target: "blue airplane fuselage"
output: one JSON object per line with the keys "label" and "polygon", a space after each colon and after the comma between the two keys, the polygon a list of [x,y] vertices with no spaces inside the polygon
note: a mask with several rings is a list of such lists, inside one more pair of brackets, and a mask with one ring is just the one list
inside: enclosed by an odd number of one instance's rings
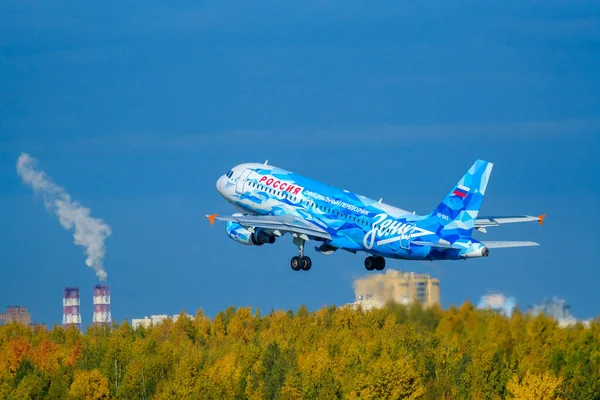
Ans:
{"label": "blue airplane fuselage", "polygon": [[[291,216],[299,218],[322,229],[331,238],[308,237],[314,240],[321,240],[326,248],[347,250],[352,252],[363,251],[380,257],[414,260],[451,260],[487,256],[488,250],[483,244],[471,237],[474,222],[484,194],[492,164],[484,161],[477,161],[437,208],[428,215],[419,215],[276,167],[257,163],[240,164],[217,180],[217,189],[222,196],[246,215]],[[228,235],[238,242],[248,242],[249,230],[235,222],[228,222],[226,228]]]}

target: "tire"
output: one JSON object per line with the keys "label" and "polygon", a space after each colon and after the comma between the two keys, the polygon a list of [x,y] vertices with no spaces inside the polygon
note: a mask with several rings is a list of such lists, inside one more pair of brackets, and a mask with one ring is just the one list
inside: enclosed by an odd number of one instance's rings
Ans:
{"label": "tire", "polygon": [[290,263],[291,268],[295,271],[299,271],[301,268],[302,263],[301,262],[301,258],[298,256],[293,256]]}
{"label": "tire", "polygon": [[385,258],[379,256],[375,258],[376,262],[375,263],[375,269],[379,271],[383,270],[385,267]]}
{"label": "tire", "polygon": [[311,269],[312,263],[312,261],[310,257],[303,257],[300,264],[303,271],[307,271]]}
{"label": "tire", "polygon": [[368,256],[370,257],[366,257],[364,264],[365,268],[369,271],[371,271],[374,269],[376,265],[374,257]]}

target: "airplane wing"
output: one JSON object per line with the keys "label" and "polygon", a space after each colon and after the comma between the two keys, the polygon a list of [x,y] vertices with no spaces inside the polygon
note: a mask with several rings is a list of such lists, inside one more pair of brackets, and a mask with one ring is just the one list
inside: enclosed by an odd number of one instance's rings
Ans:
{"label": "airplane wing", "polygon": [[461,246],[454,245],[450,243],[435,242],[419,241],[412,241],[411,244],[418,245],[434,247],[438,248],[453,249],[463,249],[463,247]]}
{"label": "airplane wing", "polygon": [[535,242],[519,241],[482,241],[481,243],[485,245],[487,247],[491,249],[492,248],[503,248],[518,247],[537,246],[540,244]]}
{"label": "airplane wing", "polygon": [[485,233],[487,227],[497,226],[501,224],[512,223],[528,222],[533,221],[538,221],[541,226],[546,215],[544,214],[536,217],[526,215],[520,216],[498,217],[494,216],[488,217],[480,217],[476,219],[474,227],[477,230]]}
{"label": "airplane wing", "polygon": [[331,240],[331,237],[325,230],[302,219],[291,215],[271,216],[256,216],[236,215],[220,217],[214,214],[205,216],[210,221],[211,225],[214,224],[214,220],[236,222],[245,227],[260,228],[276,231],[294,233],[302,235],[303,234],[315,237],[321,239]]}
{"label": "airplane wing", "polygon": [[[517,241],[482,241],[481,243],[489,248],[503,248],[518,247],[537,246],[540,244],[535,242]],[[433,242],[413,241],[412,244],[419,245],[450,249],[463,249],[464,247],[446,243],[437,242]]]}

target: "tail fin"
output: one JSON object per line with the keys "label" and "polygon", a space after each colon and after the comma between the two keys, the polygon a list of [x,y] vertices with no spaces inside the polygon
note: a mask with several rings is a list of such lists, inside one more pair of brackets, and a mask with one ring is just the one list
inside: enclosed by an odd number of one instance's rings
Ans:
{"label": "tail fin", "polygon": [[442,230],[446,231],[445,236],[455,234],[462,236],[470,236],[472,232],[486,189],[493,165],[492,163],[478,159],[438,206],[429,216],[430,220],[438,223]]}

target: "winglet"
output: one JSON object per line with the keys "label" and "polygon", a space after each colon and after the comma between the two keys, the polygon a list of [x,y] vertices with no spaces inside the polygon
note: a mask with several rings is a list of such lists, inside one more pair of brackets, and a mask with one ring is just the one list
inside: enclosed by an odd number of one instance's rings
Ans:
{"label": "winglet", "polygon": [[214,225],[215,218],[217,217],[217,214],[213,214],[211,215],[207,215],[205,216],[209,221],[211,225]]}
{"label": "winglet", "polygon": [[546,216],[546,214],[541,214],[543,215],[538,216],[538,220],[540,225],[543,225],[543,221]]}

